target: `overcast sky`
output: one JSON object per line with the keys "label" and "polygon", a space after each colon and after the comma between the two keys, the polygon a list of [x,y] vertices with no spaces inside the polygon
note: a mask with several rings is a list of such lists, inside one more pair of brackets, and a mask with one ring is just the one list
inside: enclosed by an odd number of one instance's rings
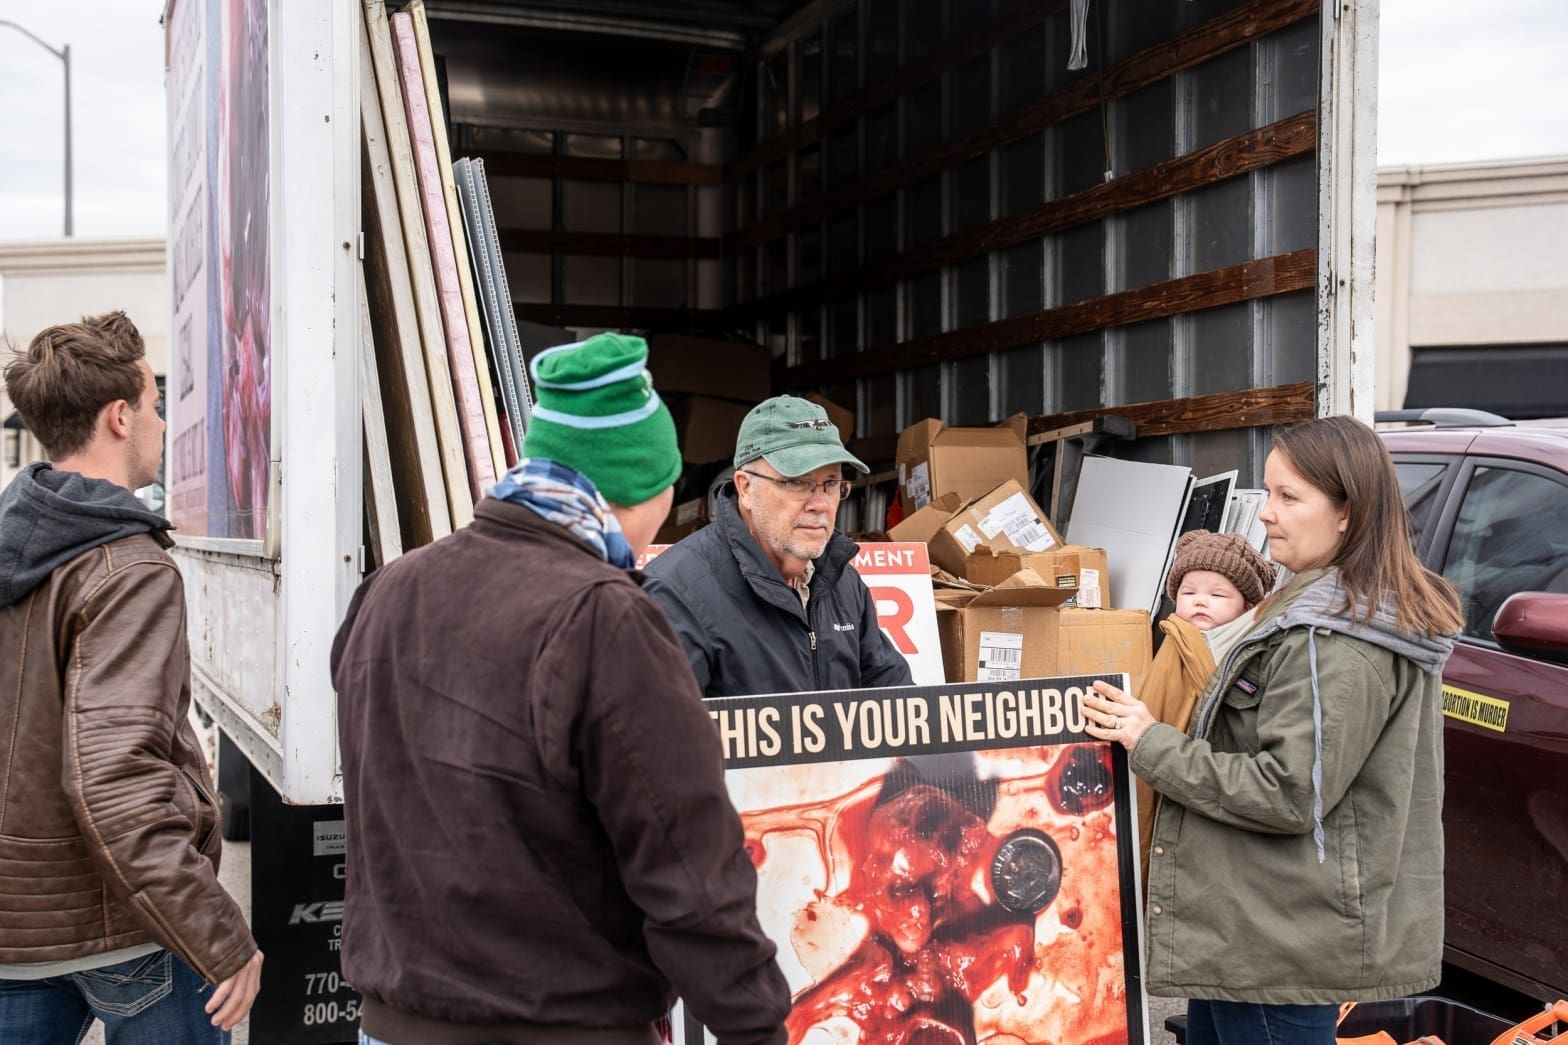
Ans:
{"label": "overcast sky", "polygon": [[[1379,164],[1398,165],[1568,154],[1568,0],[1383,0],[1380,63]],[[161,0],[0,0],[0,20],[20,23],[55,47],[71,44],[75,158],[75,222],[77,236],[162,236],[165,220],[165,156]],[[0,241],[52,238],[63,232],[62,62],[12,29],[0,25]]]}

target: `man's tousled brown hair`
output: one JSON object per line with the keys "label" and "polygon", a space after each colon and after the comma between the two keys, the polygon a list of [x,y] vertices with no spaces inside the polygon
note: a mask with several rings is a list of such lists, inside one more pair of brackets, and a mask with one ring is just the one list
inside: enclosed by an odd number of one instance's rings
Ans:
{"label": "man's tousled brown hair", "polygon": [[1414,553],[1407,514],[1394,465],[1381,439],[1367,425],[1346,415],[1307,421],[1281,429],[1274,435],[1274,446],[1306,481],[1328,496],[1336,506],[1346,509],[1347,529],[1334,562],[1349,599],[1348,613],[1359,604],[1369,618],[1385,592],[1390,598],[1400,626],[1428,635],[1453,634],[1463,625],[1457,594],[1448,582],[1425,567]]}
{"label": "man's tousled brown hair", "polygon": [[15,352],[2,371],[7,393],[28,429],[37,437],[50,460],[58,460],[84,449],[92,438],[97,417],[102,408],[120,399],[138,405],[144,390],[144,376],[137,364],[146,354],[140,333],[122,310],[48,328],[34,337],[25,352]]}

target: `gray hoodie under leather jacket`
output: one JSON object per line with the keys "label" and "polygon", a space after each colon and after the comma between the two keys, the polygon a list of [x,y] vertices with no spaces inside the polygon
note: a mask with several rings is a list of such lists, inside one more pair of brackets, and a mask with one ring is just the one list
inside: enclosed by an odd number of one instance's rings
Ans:
{"label": "gray hoodie under leather jacket", "polygon": [[95,547],[126,537],[151,531],[161,533],[173,527],[169,520],[151,511],[128,490],[107,480],[86,478],[75,472],[53,470],[46,462],[34,462],[18,473],[0,494],[0,608],[20,601],[47,579],[54,570]]}
{"label": "gray hoodie under leather jacket", "polygon": [[1371,615],[1346,614],[1337,569],[1304,572],[1286,585],[1222,664],[1199,701],[1188,736],[1159,723],[1145,731],[1129,757],[1133,770],[1164,796],[1151,839],[1148,885],[1148,987],[1152,994],[1271,1004],[1316,1004],[1376,1000],[1416,993],[1438,982],[1442,951],[1443,889],[1441,669],[1453,647],[1452,636],[1417,636],[1400,627],[1387,597]]}
{"label": "gray hoodie under leather jacket", "polygon": [[9,877],[0,908],[0,965],[109,960],[117,953],[154,943],[166,948],[212,983],[233,976],[256,951],[244,915],[216,879],[221,842],[217,806],[201,746],[189,721],[189,657],[182,581],[167,549],[170,524],[117,484],[37,464],[22,470],[0,494],[0,824],[0,862]]}

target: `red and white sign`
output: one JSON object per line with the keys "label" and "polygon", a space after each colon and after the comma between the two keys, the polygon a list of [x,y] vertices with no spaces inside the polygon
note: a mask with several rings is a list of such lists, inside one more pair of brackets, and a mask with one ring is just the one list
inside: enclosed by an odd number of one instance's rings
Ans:
{"label": "red and white sign", "polygon": [[[852,564],[865,581],[874,599],[879,625],[909,662],[914,685],[941,685],[946,681],[935,614],[935,606],[927,546],[920,542],[874,542],[860,545]],[[641,570],[670,545],[650,545],[635,565]]]}
{"label": "red and white sign", "polygon": [[852,563],[865,581],[874,599],[879,625],[909,662],[915,685],[940,685],[946,682],[936,618],[927,546],[920,542],[878,542],[862,544]]}

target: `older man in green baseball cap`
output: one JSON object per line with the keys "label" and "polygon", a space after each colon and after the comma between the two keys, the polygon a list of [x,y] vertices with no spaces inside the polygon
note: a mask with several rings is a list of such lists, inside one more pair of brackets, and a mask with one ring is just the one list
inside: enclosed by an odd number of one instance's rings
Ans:
{"label": "older man in green baseball cap", "polygon": [[871,594],[851,563],[857,547],[834,527],[838,508],[852,484],[844,476],[845,466],[864,474],[869,468],[846,449],[823,408],[803,398],[785,395],[761,403],[743,420],[737,440],[734,480],[719,491],[714,524],[680,542],[649,564],[646,590],[662,606],[681,640],[705,697],[904,685],[912,682],[908,663],[878,626]]}

